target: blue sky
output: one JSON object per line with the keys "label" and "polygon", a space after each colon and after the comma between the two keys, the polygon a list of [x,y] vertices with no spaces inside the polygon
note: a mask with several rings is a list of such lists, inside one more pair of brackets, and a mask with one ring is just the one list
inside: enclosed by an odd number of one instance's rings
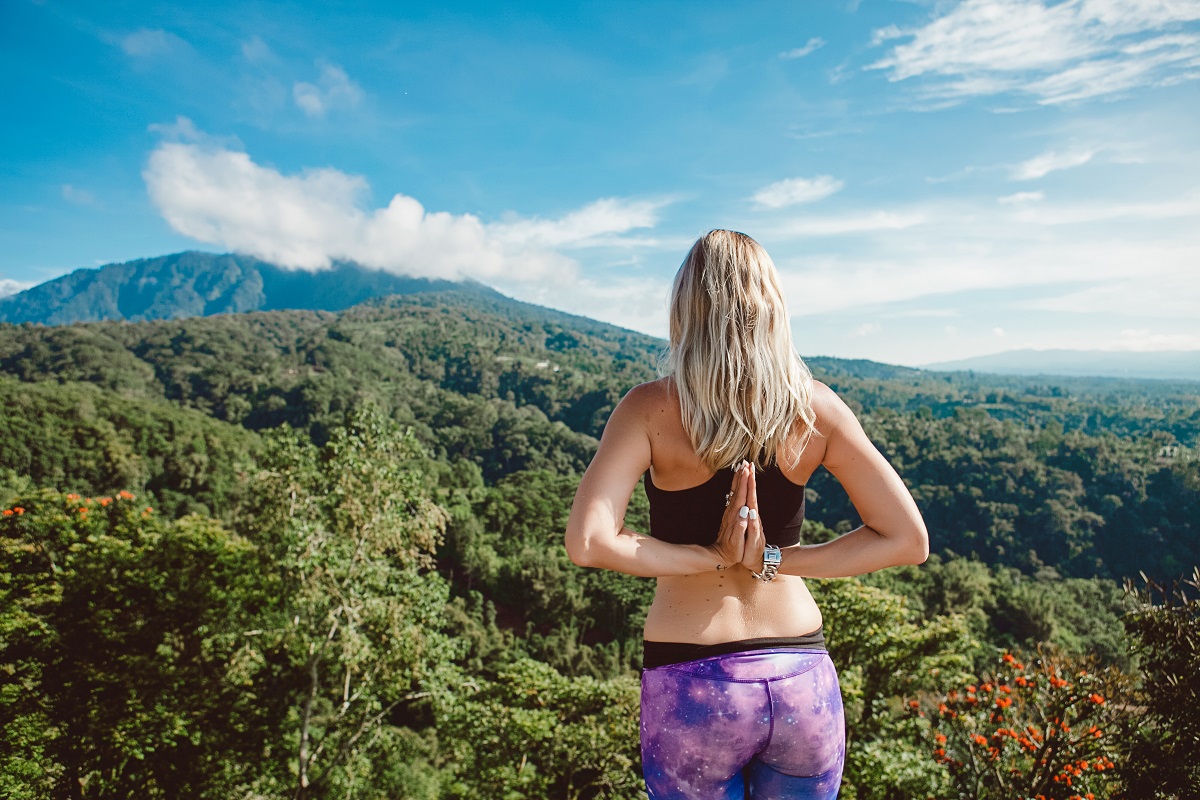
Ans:
{"label": "blue sky", "polygon": [[5,0],[0,6],[0,79],[6,112],[0,131],[0,294],[80,268],[191,249],[246,252],[298,269],[320,269],[341,258],[400,273],[481,280],[517,297],[663,335],[668,285],[692,239],[714,226],[741,229],[763,242],[781,270],[800,352],[917,364],[1026,347],[1137,350],[1200,348],[1200,0],[888,0],[731,3],[174,3]]}

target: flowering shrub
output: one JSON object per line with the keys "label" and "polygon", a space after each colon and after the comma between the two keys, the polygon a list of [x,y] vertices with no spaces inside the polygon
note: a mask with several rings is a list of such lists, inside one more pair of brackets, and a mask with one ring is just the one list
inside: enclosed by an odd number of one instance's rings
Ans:
{"label": "flowering shrub", "polygon": [[1128,678],[1115,669],[1097,669],[1091,661],[1055,659],[1042,653],[1028,665],[1007,652],[995,672],[946,693],[929,713],[934,759],[948,770],[959,798],[1029,798],[1039,800],[1097,800],[1111,796],[1116,788],[1117,729],[1124,725],[1126,713],[1118,700],[1127,694]]}

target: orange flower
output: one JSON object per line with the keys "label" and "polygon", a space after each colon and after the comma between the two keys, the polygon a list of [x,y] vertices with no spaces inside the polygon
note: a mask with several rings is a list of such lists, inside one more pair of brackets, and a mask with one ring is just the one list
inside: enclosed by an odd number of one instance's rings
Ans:
{"label": "orange flower", "polygon": [[1010,694],[1012,691],[1011,687],[1006,685],[1002,685],[998,687],[1000,691],[1006,694]]}
{"label": "orange flower", "polygon": [[102,507],[105,507],[112,502],[112,497],[104,497],[106,498],[101,498],[99,502]]}
{"label": "orange flower", "polygon": [[1028,685],[1029,681],[1023,676],[1017,676],[1015,679],[1015,683],[1019,686],[1024,687]]}
{"label": "orange flower", "polygon": [[125,490],[123,490],[118,493],[118,497],[122,499],[133,499],[135,495]]}
{"label": "orange flower", "polygon": [[987,746],[988,742],[987,738],[979,734],[973,736],[973,741],[977,744],[981,746]]}
{"label": "orange flower", "polygon": [[1104,704],[1105,698],[1101,695],[1097,693],[1094,693],[1089,696],[1089,698],[1092,702],[1097,705]]}
{"label": "orange flower", "polygon": [[911,708],[915,709],[919,707],[919,702],[916,700],[912,700],[908,702],[908,706]]}
{"label": "orange flower", "polygon": [[943,744],[947,742],[947,737],[943,734],[940,733],[935,736],[935,741],[939,744]]}
{"label": "orange flower", "polygon": [[1008,652],[1003,655],[1003,660],[1005,663],[1012,664],[1015,660],[1014,656]]}
{"label": "orange flower", "polygon": [[2,512],[4,516],[12,516],[15,512],[11,509],[6,509]]}
{"label": "orange flower", "polygon": [[67,495],[67,500],[74,501],[78,500],[80,499],[80,495],[72,493]]}
{"label": "orange flower", "polygon": [[989,682],[985,683],[980,687],[982,692],[989,693],[993,691],[993,685]]}
{"label": "orange flower", "polygon": [[999,697],[996,701],[997,707],[1004,708],[1011,706],[1013,702],[1012,698],[1008,697]]}
{"label": "orange flower", "polygon": [[948,707],[945,703],[940,703],[938,707],[939,713],[946,715],[950,713],[950,709]]}
{"label": "orange flower", "polygon": [[22,507],[14,507],[12,510],[18,515],[20,515],[24,513],[25,511],[26,510]]}

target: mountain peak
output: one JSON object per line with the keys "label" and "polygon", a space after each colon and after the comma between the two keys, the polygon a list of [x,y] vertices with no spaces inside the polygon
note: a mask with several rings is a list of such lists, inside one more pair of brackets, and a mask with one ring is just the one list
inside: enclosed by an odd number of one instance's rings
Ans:
{"label": "mountain peak", "polygon": [[261,310],[300,309],[338,311],[374,298],[390,295],[459,290],[486,295],[499,295],[481,284],[411,277],[367,268],[352,262],[336,262],[331,269],[315,272],[288,270],[249,256],[188,251],[79,270],[0,299],[0,322],[57,325],[88,321],[169,319]]}

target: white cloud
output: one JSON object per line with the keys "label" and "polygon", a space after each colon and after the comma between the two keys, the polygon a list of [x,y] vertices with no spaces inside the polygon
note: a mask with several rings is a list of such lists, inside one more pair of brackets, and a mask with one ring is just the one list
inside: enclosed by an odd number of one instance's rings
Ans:
{"label": "white cloud", "polygon": [[[470,277],[487,280],[567,282],[573,280],[579,265],[555,250],[590,246],[635,229],[655,226],[660,203],[603,199],[557,219],[520,220],[488,225],[473,215],[428,211],[416,199],[397,193],[384,208],[364,208],[368,187],[365,179],[325,167],[288,175],[255,163],[248,154],[197,135],[190,140],[163,141],[151,154],[143,173],[151,200],[174,230],[193,239],[243,252],[292,269],[321,270],[337,260],[352,260],[370,267],[416,276],[456,279]],[[185,119],[163,129],[197,132]]]}
{"label": "white cloud", "polygon": [[872,322],[862,324],[856,327],[849,335],[855,337],[865,337],[879,332],[883,329],[879,323]]}
{"label": "white cloud", "polygon": [[813,178],[794,178],[778,181],[760,189],[751,199],[758,205],[765,208],[778,208],[820,200],[841,190],[845,186],[843,182],[828,175],[821,175]]}
{"label": "white cloud", "polygon": [[293,97],[297,105],[310,117],[324,116],[331,108],[352,108],[361,101],[363,94],[362,90],[347,74],[343,69],[333,64],[318,62],[320,73],[317,83],[298,82],[293,85]]}
{"label": "white cloud", "polygon": [[10,296],[25,290],[33,286],[33,283],[23,282],[5,278],[0,280],[0,298]]}
{"label": "white cloud", "polygon": [[254,63],[258,63],[270,60],[274,58],[274,54],[271,49],[261,37],[256,35],[241,43],[241,52],[244,59],[249,62]]}
{"label": "white cloud", "polygon": [[1145,329],[1124,329],[1120,331],[1118,343],[1114,349],[1141,352],[1171,350],[1200,350],[1200,334],[1170,334],[1158,333]]}
{"label": "white cloud", "polygon": [[1011,177],[1015,180],[1031,180],[1043,177],[1051,172],[1080,166],[1089,162],[1095,156],[1097,149],[1074,149],[1062,152],[1052,151],[1037,156],[1014,166],[1011,170]]}
{"label": "white cloud", "polygon": [[96,199],[92,193],[84,189],[68,184],[63,184],[61,188],[61,192],[64,199],[73,204],[83,206],[91,206],[96,204]]}
{"label": "white cloud", "polygon": [[813,37],[808,40],[804,46],[786,51],[780,54],[781,59],[789,60],[802,58],[821,48],[826,44],[825,40],[819,37]]}
{"label": "white cloud", "polygon": [[1045,199],[1044,193],[1040,191],[1032,192],[1020,192],[1009,195],[998,197],[997,202],[1004,205],[1022,204],[1041,201]]}
{"label": "white cloud", "polygon": [[930,96],[951,99],[1014,92],[1027,94],[1044,104],[1058,104],[1126,92],[1134,88],[1200,78],[1200,36],[1194,35],[1194,24],[1200,17],[1200,0],[1070,0],[1049,5],[1041,0],[967,0],[950,7],[922,28],[902,30],[893,26],[875,32],[873,44],[905,39],[868,68],[888,70],[889,80],[926,79],[925,90]]}
{"label": "white cloud", "polygon": [[1005,330],[1001,327],[996,326],[992,330],[993,335],[997,337],[1004,337],[1006,334]]}
{"label": "white cloud", "polygon": [[[1194,319],[1200,296],[1200,195],[1151,203],[1088,204],[1044,203],[1006,207],[960,203],[890,213],[920,220],[919,227],[876,228],[860,232],[849,250],[838,247],[825,253],[810,246],[803,256],[775,257],[794,313],[804,315],[859,310],[879,305],[945,306],[941,300],[930,303],[931,298],[976,291],[1015,290],[1013,302],[1025,309],[1184,320]],[[772,230],[764,237],[773,251],[782,232]]]}
{"label": "white cloud", "polygon": [[557,248],[574,248],[614,244],[608,237],[615,232],[622,233],[628,230],[653,227],[657,221],[657,212],[668,201],[627,201],[615,198],[603,198],[558,219],[522,219],[489,225],[490,233],[500,241],[530,246]]}
{"label": "white cloud", "polygon": [[177,35],[161,29],[142,29],[121,38],[119,42],[122,49],[127,55],[137,58],[149,58],[169,55],[183,49],[189,48],[187,43]]}
{"label": "white cloud", "polygon": [[875,211],[833,216],[816,217],[810,216],[797,218],[767,229],[768,234],[778,238],[828,236],[834,236],[875,231],[893,231],[906,229],[923,224],[927,219],[926,213],[919,211]]}

